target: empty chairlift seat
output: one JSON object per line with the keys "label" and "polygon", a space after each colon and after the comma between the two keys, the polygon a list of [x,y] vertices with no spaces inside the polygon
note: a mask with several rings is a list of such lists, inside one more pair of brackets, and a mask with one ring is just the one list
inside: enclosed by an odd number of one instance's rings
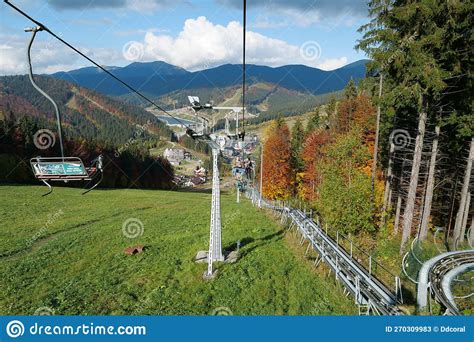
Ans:
{"label": "empty chairlift seat", "polygon": [[81,159],[77,157],[36,157],[31,159],[30,162],[34,175],[37,179],[42,181],[51,189],[46,195],[50,193],[52,189],[48,182],[51,181],[62,181],[66,182],[71,181],[91,181],[96,178],[96,176],[100,174],[100,179],[90,188],[84,193],[88,192],[94,188],[100,183],[102,179],[103,157],[101,155],[92,162],[92,167],[85,167]]}
{"label": "empty chairlift seat", "polygon": [[61,180],[65,181],[70,180],[90,180],[92,175],[96,173],[96,167],[86,169],[81,159],[76,157],[57,157],[47,158],[38,157],[30,159],[30,163],[36,178],[40,180],[50,180],[57,181]]}

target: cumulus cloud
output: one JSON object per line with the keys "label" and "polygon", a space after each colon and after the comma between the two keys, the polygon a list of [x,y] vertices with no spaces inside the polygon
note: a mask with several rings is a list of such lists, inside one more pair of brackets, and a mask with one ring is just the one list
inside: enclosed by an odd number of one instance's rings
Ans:
{"label": "cumulus cloud", "polygon": [[[77,54],[65,46],[50,39],[43,40],[38,38],[34,43],[32,51],[33,72],[38,74],[45,73],[52,73],[60,71],[67,71],[84,66],[86,62]],[[7,75],[26,74],[28,70],[26,58],[26,50],[29,37],[12,35],[7,36],[2,34],[0,37],[1,44],[0,45],[0,75]],[[106,63],[108,66],[111,61],[117,61],[121,59],[120,53],[114,50],[102,48],[96,49],[82,49],[82,51],[101,63]]]}
{"label": "cumulus cloud", "polygon": [[[228,63],[238,64],[242,63],[242,27],[240,23],[235,21],[229,22],[226,26],[214,24],[204,17],[186,20],[182,29],[175,37],[152,29],[145,33],[142,42],[126,42],[122,49],[103,48],[83,49],[81,50],[99,63],[106,65],[120,65],[134,61],[152,61],[161,60],[192,71],[210,68]],[[247,34],[247,63],[271,66],[278,66],[290,64],[302,64],[326,70],[331,70],[347,64],[347,57],[330,58],[324,57],[324,46],[320,46],[317,42],[306,42],[298,46],[279,39],[275,39],[249,30]],[[88,63],[68,48],[52,39],[40,36],[35,42],[33,50],[34,73],[53,73],[59,71],[67,71],[88,65]],[[0,34],[0,75],[23,74],[27,73],[26,54],[26,47],[29,36],[12,35]]]}
{"label": "cumulus cloud", "polygon": [[[146,33],[139,52],[133,56],[139,56],[138,60],[145,61],[162,60],[189,70],[198,70],[220,65],[226,63],[242,63],[242,27],[239,22],[233,21],[226,26],[214,24],[202,16],[195,19],[187,19],[182,30],[175,38],[169,35],[162,35],[151,32]],[[344,57],[337,59],[322,59],[323,49],[315,42],[307,42],[301,46],[292,45],[282,40],[272,38],[255,32],[247,31],[247,59],[248,63],[272,66],[279,66],[287,64],[302,64],[327,69],[340,66],[348,60]],[[136,42],[133,43],[134,51],[138,48]]]}

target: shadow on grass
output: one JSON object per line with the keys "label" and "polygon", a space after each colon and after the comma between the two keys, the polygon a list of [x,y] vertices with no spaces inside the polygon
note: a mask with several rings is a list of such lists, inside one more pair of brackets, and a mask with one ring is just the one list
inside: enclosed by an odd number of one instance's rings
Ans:
{"label": "shadow on grass", "polygon": [[[256,239],[250,237],[246,237],[240,240],[240,258],[242,258],[256,249],[263,246],[268,244],[282,239],[284,233],[283,229],[276,232],[260,238]],[[233,251],[237,249],[237,243],[234,243],[225,247],[224,250],[229,251]],[[247,248],[244,247],[248,245],[252,245]]]}
{"label": "shadow on grass", "polygon": [[199,193],[212,194],[212,189],[205,189],[186,187],[188,188],[180,188],[172,189],[172,191],[174,191],[182,193]]}
{"label": "shadow on grass", "polygon": [[[174,191],[182,193],[195,193],[212,194],[212,188],[204,188],[206,189],[200,188],[193,188],[187,187],[189,188],[180,188],[172,189],[172,191]],[[222,188],[220,190],[221,195],[225,195],[230,193],[230,191]]]}

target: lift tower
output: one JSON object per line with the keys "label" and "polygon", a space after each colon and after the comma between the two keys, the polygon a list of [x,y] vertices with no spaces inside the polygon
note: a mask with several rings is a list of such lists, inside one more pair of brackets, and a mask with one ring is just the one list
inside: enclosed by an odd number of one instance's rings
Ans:
{"label": "lift tower", "polygon": [[220,184],[218,164],[219,150],[218,146],[212,146],[212,152],[213,163],[212,194],[211,216],[210,225],[210,239],[208,257],[208,264],[207,277],[211,277],[213,273],[213,261],[224,261],[224,257],[222,252],[221,231],[221,223],[220,200]]}

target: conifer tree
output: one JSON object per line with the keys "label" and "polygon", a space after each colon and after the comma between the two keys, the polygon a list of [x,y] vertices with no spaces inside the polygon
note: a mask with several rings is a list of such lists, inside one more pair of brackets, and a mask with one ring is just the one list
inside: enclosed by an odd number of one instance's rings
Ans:
{"label": "conifer tree", "polygon": [[[429,115],[442,98],[446,85],[444,81],[450,74],[441,62],[442,53],[443,49],[440,44],[445,33],[446,9],[446,1],[420,0],[416,1],[380,0],[371,0],[369,4],[369,11],[372,19],[368,24],[361,27],[360,31],[364,33],[363,39],[359,42],[357,47],[365,51],[373,61],[371,68],[381,70],[393,86],[383,96],[396,111],[405,117],[411,113],[418,113],[417,118],[412,118],[418,122],[408,195],[404,212],[402,238],[400,250],[402,253],[411,234],[415,207],[416,190],[418,183],[425,130]],[[456,1],[451,3],[460,3]]]}
{"label": "conifer tree", "polygon": [[297,171],[301,169],[303,165],[300,157],[301,149],[303,143],[304,137],[303,125],[300,119],[297,119],[292,129],[291,136],[291,146],[292,160],[292,164],[293,168]]}

